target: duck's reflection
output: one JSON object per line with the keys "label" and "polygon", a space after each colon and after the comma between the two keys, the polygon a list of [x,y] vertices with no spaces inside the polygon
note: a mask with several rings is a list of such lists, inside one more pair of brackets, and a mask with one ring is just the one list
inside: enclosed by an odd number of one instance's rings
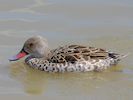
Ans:
{"label": "duck's reflection", "polygon": [[47,77],[44,73],[41,73],[43,72],[37,70],[33,70],[33,69],[28,67],[23,61],[18,61],[18,62],[11,64],[11,74],[13,77],[14,78],[21,82],[24,86],[25,92],[32,94],[40,94],[44,91],[47,86],[46,76]]}
{"label": "duck's reflection", "polygon": [[113,67],[110,69],[103,72],[97,72],[79,73],[48,73],[40,71],[30,68],[22,61],[19,61],[15,63],[12,63],[10,69],[11,67],[11,76],[22,83],[24,87],[24,91],[27,93],[32,94],[41,94],[49,88],[53,87],[53,91],[56,91],[56,89],[63,92],[68,91],[73,92],[77,90],[78,91],[84,92],[87,93],[95,89],[104,85],[109,82],[114,82],[112,81],[117,80],[122,79],[120,78],[124,76],[121,74],[122,68],[121,66]]}

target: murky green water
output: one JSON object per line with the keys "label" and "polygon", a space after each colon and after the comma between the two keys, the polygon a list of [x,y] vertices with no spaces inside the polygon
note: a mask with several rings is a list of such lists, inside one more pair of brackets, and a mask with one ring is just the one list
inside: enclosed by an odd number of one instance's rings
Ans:
{"label": "murky green water", "polygon": [[[133,53],[133,1],[131,0],[20,0],[0,0],[0,99],[25,99],[30,100],[37,99],[50,100],[54,99],[63,100],[74,100],[72,99],[81,100],[132,100],[133,96],[133,56],[132,51]],[[82,73],[68,73],[60,74],[62,73],[51,74],[31,69],[23,63],[23,60],[15,63],[9,63],[8,60],[9,57],[17,53],[21,48],[25,40],[30,37],[35,35],[41,35],[48,39],[50,47],[53,48],[66,44],[79,44],[88,45],[105,48],[109,50],[115,51],[123,54],[130,53],[128,57],[122,60],[118,66],[112,68],[100,73],[96,72]]]}

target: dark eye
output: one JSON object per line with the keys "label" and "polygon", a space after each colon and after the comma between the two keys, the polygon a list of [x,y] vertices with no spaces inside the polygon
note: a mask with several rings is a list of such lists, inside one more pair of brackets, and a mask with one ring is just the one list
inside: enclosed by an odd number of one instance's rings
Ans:
{"label": "dark eye", "polygon": [[29,47],[33,47],[33,45],[35,44],[31,43],[30,42]]}

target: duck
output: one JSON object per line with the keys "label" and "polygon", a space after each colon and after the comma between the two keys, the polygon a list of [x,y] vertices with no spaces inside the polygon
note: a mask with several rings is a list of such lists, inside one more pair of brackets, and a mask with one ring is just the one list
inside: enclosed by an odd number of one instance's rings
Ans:
{"label": "duck", "polygon": [[34,69],[35,69],[46,72],[68,72],[79,72],[102,71],[111,67],[112,66],[117,65],[120,60],[126,56],[117,53],[111,52],[101,48],[97,48],[92,46],[74,45],[68,45],[57,47],[56,49],[52,49],[52,50],[49,48],[47,40],[41,36],[34,36],[25,41],[25,42],[22,49],[21,50],[18,54],[9,59],[9,61],[16,61],[21,59],[25,57],[25,63],[30,67]]}

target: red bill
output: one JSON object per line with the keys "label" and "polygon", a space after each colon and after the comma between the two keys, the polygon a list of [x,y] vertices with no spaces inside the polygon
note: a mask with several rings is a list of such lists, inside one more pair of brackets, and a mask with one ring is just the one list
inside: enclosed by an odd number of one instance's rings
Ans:
{"label": "red bill", "polygon": [[21,52],[14,56],[9,59],[9,61],[15,61],[20,59],[26,56],[28,54],[22,50]]}

